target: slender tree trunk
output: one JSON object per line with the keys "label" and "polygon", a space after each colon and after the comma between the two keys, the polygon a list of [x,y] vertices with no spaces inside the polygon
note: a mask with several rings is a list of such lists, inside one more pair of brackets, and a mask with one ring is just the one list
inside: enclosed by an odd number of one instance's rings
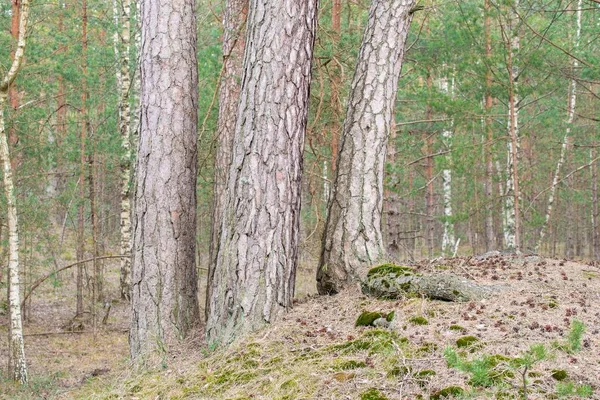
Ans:
{"label": "slender tree trunk", "polygon": [[[341,75],[342,71],[340,67],[338,58],[340,54],[336,52],[334,60],[335,64],[332,69],[331,90],[331,103],[333,123],[331,127],[331,169],[334,174],[337,167],[337,159],[339,151],[340,122],[342,117],[342,108],[341,95],[342,79]],[[333,0],[332,11],[332,38],[335,44],[339,47],[341,35],[341,0]],[[323,196],[329,196],[329,191]]]}
{"label": "slender tree trunk", "polygon": [[217,149],[215,158],[214,193],[209,263],[205,312],[207,318],[210,313],[211,282],[214,272],[220,239],[220,226],[221,226],[227,186],[227,179],[233,151],[233,140],[236,124],[237,108],[240,95],[243,56],[245,27],[248,8],[248,0],[230,0],[226,1],[223,23],[224,29],[222,51],[223,49],[223,67],[219,97],[219,115],[217,125]]}
{"label": "slender tree trunk", "polygon": [[492,68],[491,70],[492,56],[491,27],[490,6],[490,0],[485,0],[484,11],[484,17],[486,49],[486,61],[487,65],[486,74],[485,105],[485,127],[487,138],[487,142],[485,146],[486,178],[485,187],[486,209],[485,223],[486,241],[486,251],[491,251],[496,249],[496,238],[494,229],[493,206],[493,178],[494,174],[493,157],[493,123],[491,115],[493,105],[492,88]]}
{"label": "slender tree trunk", "polygon": [[98,261],[99,254],[98,239],[98,216],[96,208],[97,196],[95,185],[95,164],[94,160],[95,156],[95,152],[90,155],[88,160],[89,168],[89,175],[88,179],[90,204],[90,209],[92,224],[93,267],[93,277],[91,309],[93,333],[96,335],[97,321],[97,302],[102,297],[103,287],[102,283],[103,277],[100,261]]}
{"label": "slender tree trunk", "polygon": [[[510,20],[508,28],[508,32],[505,32],[507,47],[507,67],[509,78],[508,121],[508,132],[510,140],[508,147],[505,220],[504,234],[505,238],[505,246],[516,251],[520,251],[520,219],[519,200],[520,195],[519,188],[518,165],[519,133],[519,125],[518,121],[519,113],[519,101],[517,90],[519,71],[516,56],[520,48],[520,39],[518,30],[515,26],[516,16],[513,10],[510,10]],[[515,0],[514,7],[518,8],[519,4],[519,0]]]}
{"label": "slender tree trunk", "polygon": [[350,283],[358,280],[368,266],[386,257],[381,230],[381,218],[383,202],[383,179],[387,141],[393,121],[396,92],[404,54],[406,37],[412,17],[411,9],[415,6],[415,0],[375,0],[372,4],[358,59],[354,77],[340,145],[339,160],[323,238],[322,250],[317,275],[317,287],[320,294],[334,294]]}
{"label": "slender tree trunk", "polygon": [[[600,227],[599,225],[600,209],[598,202],[598,161],[592,161],[591,172],[592,170],[592,236],[593,258],[596,262],[600,261]],[[595,160],[597,155],[596,146],[598,142],[594,142],[594,146],[591,150],[591,160]]]}
{"label": "slender tree trunk", "polygon": [[[444,224],[444,229],[442,241],[442,254],[452,255],[454,252],[455,243],[454,226],[452,219],[453,215],[452,210],[452,173],[451,169],[452,159],[451,155],[446,156],[447,166],[442,172],[443,182],[443,197],[444,215],[445,219]],[[440,88],[442,92],[453,97],[454,88],[454,84],[453,80],[450,88],[449,84],[448,77],[443,77],[440,82]],[[452,148],[453,128],[453,120],[451,123],[451,129],[446,129],[442,132],[442,136],[445,143],[446,148],[450,149]]]}
{"label": "slender tree trunk", "polygon": [[19,259],[19,232],[18,217],[13,175],[13,167],[11,162],[8,139],[4,119],[4,109],[7,104],[10,87],[14,81],[22,64],[26,42],[26,38],[30,4],[28,0],[22,0],[20,4],[17,45],[10,68],[0,80],[0,159],[3,171],[3,183],[7,206],[7,216],[9,251],[8,273],[9,277],[8,297],[9,307],[8,353],[8,372],[12,379],[23,384],[27,383],[28,377],[24,349],[20,294]]}
{"label": "slender tree trunk", "polygon": [[[575,79],[571,79],[569,90],[567,109],[567,125],[566,130],[561,147],[560,155],[554,172],[553,179],[549,194],[547,207],[544,222],[540,231],[539,237],[535,247],[538,252],[545,237],[548,223],[552,215],[553,205],[560,176],[560,172],[565,161],[568,147],[568,142],[573,124],[575,113],[577,94],[577,83]],[[575,52],[579,47],[581,32],[581,23],[583,0],[579,0],[578,4],[576,28]],[[579,66],[578,59],[573,59],[573,74],[575,74]]]}
{"label": "slender tree trunk", "polygon": [[[115,52],[118,56],[120,68],[117,74],[118,89],[120,93],[119,104],[119,120],[118,124],[121,140],[122,153],[120,162],[121,184],[120,225],[120,240],[121,254],[131,254],[131,248],[131,174],[132,157],[131,146],[131,118],[130,95],[131,91],[130,68],[130,55],[131,4],[130,0],[121,0],[120,14],[115,14],[116,33],[120,25],[121,30],[120,41],[115,41]],[[120,272],[120,293],[122,299],[130,300],[131,285],[130,281],[131,263],[131,258],[122,258]],[[116,12],[119,8],[114,7]]]}
{"label": "slender tree trunk", "polygon": [[400,241],[400,204],[395,186],[398,179],[397,173],[395,171],[395,164],[396,160],[395,153],[396,152],[395,143],[396,133],[394,120],[390,130],[390,142],[387,147],[387,161],[392,170],[390,177],[391,186],[385,190],[384,211],[386,226],[385,235],[386,251],[389,256],[396,260],[399,259]]}
{"label": "slender tree trunk", "polygon": [[232,163],[230,167],[221,228],[221,236],[215,271],[210,282],[211,288],[207,333],[209,343],[228,343],[239,335],[274,321],[292,306],[298,251],[302,157],[307,118],[312,57],[316,25],[317,2],[313,0],[252,0],[249,5],[243,78],[234,139]]}
{"label": "slender tree trunk", "polygon": [[[87,20],[87,0],[83,0],[82,5],[82,35],[81,39],[82,47],[82,81],[81,104],[80,159],[79,184],[79,195],[78,218],[77,241],[77,261],[83,260],[85,255],[85,203],[86,197],[85,192],[86,170],[87,165],[86,158],[86,146],[88,122],[87,117]],[[79,265],[77,269],[77,290],[76,315],[82,315],[84,311],[83,300],[83,281],[84,269],[83,265]]]}
{"label": "slender tree trunk", "polygon": [[200,321],[197,293],[196,250],[196,204],[198,97],[197,51],[195,1],[141,0],[142,33],[141,66],[141,121],[135,180],[136,184],[133,226],[132,309],[129,337],[131,357],[137,362],[156,362],[154,356],[163,357],[171,345],[188,336]]}

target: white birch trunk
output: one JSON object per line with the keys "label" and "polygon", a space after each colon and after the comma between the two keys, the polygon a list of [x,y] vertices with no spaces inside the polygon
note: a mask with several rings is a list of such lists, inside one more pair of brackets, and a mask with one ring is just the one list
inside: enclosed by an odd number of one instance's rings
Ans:
{"label": "white birch trunk", "polygon": [[[115,23],[121,22],[120,49],[118,40],[115,44],[115,54],[120,54],[119,59],[120,67],[117,76],[118,88],[120,92],[119,105],[119,129],[121,138],[122,156],[120,163],[121,181],[120,241],[121,255],[130,254],[132,242],[131,215],[131,143],[131,112],[129,95],[131,86],[130,73],[130,14],[131,4],[130,0],[121,0],[121,6],[119,10],[117,6],[117,0],[113,0],[113,11],[120,11],[120,16],[115,14]],[[120,289],[122,299],[130,299],[130,288],[131,258],[121,258]],[[117,32],[120,25],[117,25]]]}
{"label": "white birch trunk", "polygon": [[[552,215],[553,207],[555,199],[556,191],[559,181],[560,172],[565,161],[568,144],[568,138],[570,136],[575,114],[576,100],[576,80],[572,79],[570,83],[567,113],[567,125],[565,134],[562,142],[560,155],[554,173],[552,184],[550,189],[544,223],[540,231],[540,235],[536,244],[536,251],[539,251],[546,234],[549,221]],[[582,0],[578,0],[577,21],[575,45],[575,52],[579,47],[580,38],[581,34]],[[579,63],[577,59],[573,59],[573,71],[577,70]]]}
{"label": "white birch trunk", "polygon": [[[519,130],[519,100],[517,92],[519,70],[515,57],[520,48],[520,39],[517,28],[514,25],[517,18],[514,12],[511,9],[509,26],[510,42],[508,51],[509,93],[508,118],[508,134],[511,140],[508,144],[507,165],[507,177],[505,197],[504,222],[504,234],[505,248],[519,250],[519,211],[518,166]],[[514,7],[518,8],[519,4],[519,0],[515,0]]]}
{"label": "white birch trunk", "polygon": [[22,0],[21,5],[19,24],[19,33],[17,47],[11,66],[7,74],[0,80],[0,159],[2,164],[4,189],[7,203],[7,214],[9,249],[9,286],[8,290],[9,298],[9,338],[8,372],[12,379],[23,384],[27,383],[28,379],[24,348],[20,294],[19,267],[19,249],[18,218],[13,176],[7,134],[4,121],[4,107],[7,102],[9,87],[16,77],[22,64],[26,42],[26,35],[29,12],[29,0]]}
{"label": "white birch trunk", "polygon": [[[442,241],[442,254],[452,254],[454,251],[455,240],[454,229],[454,225],[451,221],[453,215],[452,210],[452,173],[451,169],[447,168],[442,171],[443,183],[443,193],[444,215],[445,219],[444,226],[444,231]],[[452,146],[452,136],[453,120],[451,123],[451,129],[444,130],[442,134],[445,145],[449,150]],[[448,78],[445,77],[440,80],[440,88],[443,93],[453,95],[454,81],[452,83],[452,89],[450,92]],[[447,155],[447,164],[450,165],[451,161],[451,155]]]}

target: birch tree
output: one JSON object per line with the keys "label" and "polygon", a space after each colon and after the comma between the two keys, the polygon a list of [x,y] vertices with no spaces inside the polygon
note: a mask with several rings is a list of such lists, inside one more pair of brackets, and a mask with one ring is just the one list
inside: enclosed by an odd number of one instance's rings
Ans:
{"label": "birch tree", "polygon": [[25,358],[20,296],[19,255],[19,225],[12,167],[7,135],[4,118],[4,109],[8,101],[9,88],[16,78],[23,61],[26,42],[30,5],[29,0],[22,0],[19,15],[19,25],[17,45],[10,68],[0,79],[0,158],[2,165],[4,190],[7,203],[7,215],[9,250],[9,285],[8,290],[9,310],[8,351],[8,372],[12,379],[25,385],[28,380],[27,366]]}
{"label": "birch tree", "polygon": [[381,228],[381,221],[383,202],[383,178],[387,143],[393,120],[396,95],[405,48],[405,43],[415,4],[415,0],[374,0],[370,9],[368,22],[363,37],[353,81],[341,139],[332,195],[328,206],[329,210],[325,228],[317,276],[317,287],[320,294],[334,294],[350,283],[359,279],[366,267],[384,258],[385,254]]}
{"label": "birch tree", "polygon": [[516,10],[519,5],[519,0],[513,0],[515,2],[508,5],[512,8],[508,11],[508,23],[503,32],[504,39],[507,49],[506,68],[508,72],[508,117],[507,128],[509,139],[507,155],[506,188],[506,197],[504,213],[504,235],[505,247],[519,251],[520,241],[519,183],[518,170],[519,126],[519,108],[518,85],[519,72],[517,56],[520,49],[520,39],[518,31]]}
{"label": "birch tree", "polygon": [[[452,181],[451,158],[449,154],[446,158],[448,166],[442,170],[443,186],[443,191],[444,223],[444,229],[442,241],[442,253],[447,254],[453,254],[455,243],[454,226],[452,219],[453,215],[452,210]],[[452,84],[449,86],[449,79],[445,76],[440,80],[439,84],[440,88],[443,93],[452,97],[454,90],[454,81],[452,78]],[[442,135],[445,146],[450,149],[452,145],[453,127],[452,125],[449,129],[444,129]]]}
{"label": "birch tree", "polygon": [[209,313],[207,323],[207,338],[210,343],[228,343],[240,335],[274,321],[292,306],[298,251],[302,157],[307,118],[312,56],[315,36],[317,0],[252,0],[249,4],[243,77],[234,138],[232,156],[221,223],[221,235],[215,269],[210,281]]}
{"label": "birch tree", "polygon": [[[131,90],[130,67],[130,56],[131,0],[122,0],[119,9],[118,2],[114,0],[113,9],[115,13],[116,33],[118,39],[115,44],[115,52],[118,56],[119,67],[116,78],[119,95],[119,104],[118,125],[120,134],[122,151],[120,163],[121,182],[120,239],[121,255],[131,254],[131,164],[132,157],[131,144],[131,117],[130,96]],[[120,278],[120,293],[122,299],[130,299],[130,282],[131,258],[124,257],[121,261]],[[117,33],[120,26],[120,35]]]}
{"label": "birch tree", "polygon": [[[552,215],[553,207],[557,188],[560,176],[560,172],[565,161],[569,139],[574,121],[577,96],[577,83],[575,78],[572,78],[569,83],[569,91],[567,109],[566,131],[562,141],[560,155],[556,165],[550,190],[548,200],[544,221],[535,247],[538,252],[545,237],[549,221]],[[576,15],[576,32],[574,49],[577,51],[580,42],[582,21],[581,23],[582,14],[583,0],[579,0]],[[579,62],[575,57],[572,62],[573,64],[573,74],[578,70]]]}
{"label": "birch tree", "polygon": [[170,347],[189,335],[199,322],[199,311],[197,295],[196,248],[196,208],[198,89],[195,0],[175,2],[168,0],[141,0],[142,31],[141,68],[141,118],[139,145],[136,161],[135,198],[133,218],[132,304],[131,322],[129,336],[131,357],[138,363],[153,355],[163,357]]}

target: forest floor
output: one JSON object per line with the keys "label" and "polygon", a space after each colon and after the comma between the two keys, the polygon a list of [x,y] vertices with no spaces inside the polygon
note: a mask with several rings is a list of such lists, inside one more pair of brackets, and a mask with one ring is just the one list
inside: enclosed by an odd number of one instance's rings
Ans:
{"label": "forest floor", "polygon": [[[34,295],[29,322],[25,324],[26,350],[32,383],[28,388],[19,388],[1,377],[0,398],[7,399],[181,399],[358,399],[362,400],[447,398],[442,394],[463,392],[455,398],[502,399],[600,398],[600,269],[586,263],[518,256],[495,256],[480,260],[469,257],[423,261],[413,267],[423,273],[449,272],[469,278],[479,284],[503,287],[492,297],[479,302],[453,303],[417,298],[390,301],[365,297],[356,287],[333,297],[314,296],[313,271],[301,269],[299,276],[299,298],[293,310],[280,321],[235,343],[226,350],[215,350],[192,342],[164,362],[163,368],[144,372],[132,370],[128,363],[127,331],[128,319],[127,304],[114,299],[106,325],[99,323],[96,336],[86,320],[83,333],[72,333],[75,302],[70,285],[46,282]],[[354,326],[357,318],[364,311],[395,313],[392,329]],[[116,265],[108,274],[107,293],[117,294]],[[6,336],[7,317],[0,312],[0,334]],[[586,328],[581,338],[572,330],[581,321]],[[6,360],[6,340],[0,342],[0,360]],[[64,274],[62,281],[72,281],[71,275]],[[474,336],[474,342],[459,339]],[[105,310],[98,310],[101,320]]]}

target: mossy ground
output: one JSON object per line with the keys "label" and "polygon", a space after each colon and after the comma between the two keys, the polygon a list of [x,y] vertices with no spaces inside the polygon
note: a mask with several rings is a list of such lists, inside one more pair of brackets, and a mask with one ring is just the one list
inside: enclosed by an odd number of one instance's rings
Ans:
{"label": "mossy ground", "polygon": [[[474,336],[480,339],[477,345],[456,350],[471,361],[485,357],[499,371],[504,371],[534,343],[556,344],[561,349],[569,349],[569,325],[575,318],[585,323],[581,351],[556,350],[556,359],[541,362],[527,373],[530,400],[557,398],[594,398],[600,386],[600,376],[588,372],[597,370],[600,344],[600,307],[594,296],[600,289],[600,279],[583,273],[591,267],[579,264],[551,262],[544,266],[504,263],[470,265],[468,260],[459,259],[454,273],[469,272],[469,278],[484,284],[501,284],[509,289],[484,302],[451,303],[415,298],[400,300],[377,300],[365,296],[355,287],[336,296],[306,297],[315,273],[311,270],[301,271],[299,282],[303,296],[288,315],[268,328],[237,341],[229,349],[207,349],[199,339],[173,351],[162,367],[144,372],[130,369],[127,356],[127,311],[124,305],[114,305],[108,326],[100,328],[95,340],[91,334],[77,335],[64,334],[26,337],[33,386],[29,388],[19,388],[0,380],[0,399],[215,399],[345,399],[359,400],[362,394],[376,395],[373,389],[390,400],[442,398],[457,387],[464,391],[463,399],[517,399],[520,391],[509,385],[516,385],[520,376],[504,374],[497,381],[511,383],[486,387],[473,387],[470,375],[449,367],[442,354],[447,346],[456,346],[456,340],[464,336]],[[59,292],[48,286],[34,300],[33,322],[26,326],[26,334],[59,331],[61,326],[72,317],[73,300],[71,296],[57,297]],[[357,317],[367,309],[387,314],[396,311],[390,329],[355,326]],[[408,319],[414,315],[426,317],[428,325],[413,325]],[[435,266],[425,262],[416,272],[425,274],[436,271]],[[555,381],[552,370],[564,370],[567,374],[565,381]],[[453,259],[442,263],[453,269]],[[57,318],[57,309],[68,310]],[[0,359],[5,359],[2,346],[0,342]],[[107,271],[114,280],[116,269]],[[109,289],[116,291],[118,278]],[[512,279],[520,272],[524,279]],[[107,369],[108,373],[92,374]]]}

